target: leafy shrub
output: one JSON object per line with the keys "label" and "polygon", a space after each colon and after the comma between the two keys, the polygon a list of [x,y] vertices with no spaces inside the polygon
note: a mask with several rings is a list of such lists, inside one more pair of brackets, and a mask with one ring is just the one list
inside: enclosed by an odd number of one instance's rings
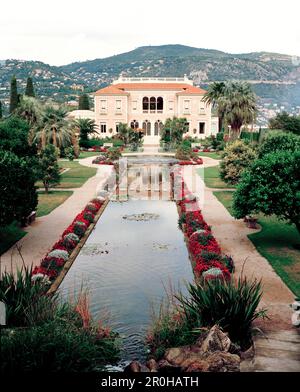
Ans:
{"label": "leafy shrub", "polygon": [[232,280],[226,281],[221,281],[217,280],[188,284],[188,297],[181,294],[175,297],[179,300],[183,312],[187,321],[190,325],[190,329],[205,327],[210,327],[217,324],[225,331],[228,332],[230,339],[244,348],[248,346],[251,336],[251,326],[253,321],[258,318],[265,316],[266,310],[257,310],[262,295],[261,282],[253,281],[249,281],[245,278],[240,277],[237,282]]}
{"label": "leafy shrub", "polygon": [[275,152],[287,151],[294,152],[300,150],[300,137],[292,133],[284,132],[280,132],[272,131],[267,134],[259,148],[258,154],[261,159],[267,154]]}
{"label": "leafy shrub", "polygon": [[175,158],[180,160],[187,161],[196,157],[196,154],[192,151],[191,147],[182,143],[177,149],[175,154]]}
{"label": "leafy shrub", "polygon": [[[97,327],[89,318],[89,323],[86,324],[78,307],[74,307],[65,304],[61,306],[56,305],[51,319],[40,325],[35,325],[30,328],[12,330],[8,329],[1,334],[1,362],[0,366],[1,372],[6,374],[13,373],[33,371],[54,372],[80,372],[100,370],[109,362],[113,362],[117,359],[118,351],[118,345],[116,339],[116,334],[112,333],[109,328],[102,327],[100,323]],[[86,309],[83,309],[86,315]]]}
{"label": "leafy shrub", "polygon": [[228,144],[224,151],[222,160],[220,166],[220,176],[226,183],[234,185],[238,183],[242,174],[244,170],[248,168],[253,162],[256,159],[257,155],[253,148],[241,140],[237,140],[229,144]]}
{"label": "leafy shrub", "polygon": [[176,347],[184,345],[193,344],[199,335],[199,331],[195,331],[191,330],[190,326],[183,314],[178,308],[175,303],[163,302],[160,307],[158,312],[152,312],[152,322],[148,333],[146,339],[147,346],[149,347],[152,356],[154,356],[157,360],[162,357],[167,349],[171,347]]}
{"label": "leafy shrub", "polygon": [[73,146],[69,146],[71,147],[68,147],[64,149],[64,153],[66,158],[70,160],[68,161],[73,161],[76,156],[75,155],[74,147]]}
{"label": "leafy shrub", "polygon": [[122,155],[120,149],[118,148],[112,147],[111,149],[110,147],[107,153],[107,158],[112,161],[118,160]]}
{"label": "leafy shrub", "polygon": [[233,200],[233,213],[236,218],[242,218],[248,215],[261,212],[267,216],[274,215],[283,220],[295,225],[300,234],[300,205],[299,201],[300,183],[299,177],[300,169],[300,152],[295,152],[283,151],[279,152],[266,154],[263,158],[256,160],[249,170],[245,171],[234,195]]}
{"label": "leafy shrub", "polygon": [[[32,281],[32,268],[23,268],[15,273],[5,271],[1,274],[0,281],[0,301],[4,302],[6,306],[7,325],[15,327],[22,326],[26,326],[32,323],[39,323],[47,317],[52,308],[52,301],[46,297],[44,295],[48,287],[42,279]],[[33,311],[37,309],[38,309],[43,311]]]}

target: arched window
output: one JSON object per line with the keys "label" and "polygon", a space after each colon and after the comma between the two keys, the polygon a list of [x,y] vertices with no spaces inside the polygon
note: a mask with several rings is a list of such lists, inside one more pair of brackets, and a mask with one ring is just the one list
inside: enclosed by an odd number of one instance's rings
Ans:
{"label": "arched window", "polygon": [[154,125],[154,135],[157,136],[158,136],[160,132],[162,129],[163,124],[162,123],[160,120],[157,120]]}
{"label": "arched window", "polygon": [[139,124],[138,121],[134,120],[130,123],[130,127],[133,129],[135,129],[139,128]]}
{"label": "arched window", "polygon": [[157,100],[157,111],[163,111],[163,99],[162,97],[158,97]]}
{"label": "arched window", "polygon": [[150,122],[147,120],[146,119],[143,123],[143,127],[142,125],[144,132],[144,134],[148,136],[152,135],[151,134],[151,122]]}
{"label": "arched window", "polygon": [[156,99],[155,97],[151,97],[150,100],[150,111],[156,111]]}
{"label": "arched window", "polygon": [[148,97],[144,97],[143,100],[143,106],[142,104],[143,108],[143,111],[148,111],[149,109],[149,99]]}

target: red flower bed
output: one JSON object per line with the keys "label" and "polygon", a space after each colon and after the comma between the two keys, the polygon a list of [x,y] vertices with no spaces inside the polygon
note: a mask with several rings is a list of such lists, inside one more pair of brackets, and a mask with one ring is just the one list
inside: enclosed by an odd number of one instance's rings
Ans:
{"label": "red flower bed", "polygon": [[180,220],[181,221],[183,230],[186,237],[189,251],[193,264],[196,277],[201,277],[205,271],[205,279],[229,279],[230,275],[233,270],[233,265],[230,265],[228,256],[223,256],[220,247],[213,235],[210,226],[206,223],[196,200],[192,196],[189,190],[186,190],[183,199],[177,202],[179,208]]}
{"label": "red flower bed", "polygon": [[[35,267],[32,273],[32,275],[40,274],[48,277],[50,281],[56,279],[59,273],[63,267],[66,262],[64,258],[67,258],[65,252],[70,254],[77,244],[71,240],[68,241],[69,246],[67,247],[65,246],[64,239],[65,236],[72,233],[75,234],[76,225],[80,225],[84,229],[84,233],[92,222],[92,219],[87,219],[84,217],[94,218],[95,213],[94,215],[86,206],[85,209],[75,217],[73,221],[64,231],[60,239],[53,245],[52,249],[48,252],[46,256],[41,262],[40,266]],[[104,202],[97,199],[92,199],[88,204],[93,205],[95,212],[98,212]],[[58,254],[47,256],[53,251]],[[58,255],[61,250],[61,257]]]}
{"label": "red flower bed", "polygon": [[187,161],[183,161],[185,160],[179,162],[178,164],[182,166],[189,165],[199,165],[203,164],[203,160],[201,158],[197,158],[192,160]]}

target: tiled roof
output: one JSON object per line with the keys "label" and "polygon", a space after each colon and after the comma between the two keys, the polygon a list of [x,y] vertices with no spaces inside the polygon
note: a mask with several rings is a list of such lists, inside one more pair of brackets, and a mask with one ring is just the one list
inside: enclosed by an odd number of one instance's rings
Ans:
{"label": "tiled roof", "polygon": [[124,83],[120,84],[111,85],[97,91],[96,91],[95,95],[126,95],[129,93],[126,91],[143,90],[173,90],[177,91],[177,95],[188,95],[192,94],[199,95],[203,95],[206,91],[202,89],[188,84],[178,83]]}

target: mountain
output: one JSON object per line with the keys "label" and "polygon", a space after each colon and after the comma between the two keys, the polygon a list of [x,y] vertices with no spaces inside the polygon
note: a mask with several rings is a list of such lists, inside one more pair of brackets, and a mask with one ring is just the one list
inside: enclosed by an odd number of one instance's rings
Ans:
{"label": "mountain", "polygon": [[260,52],[241,54],[231,54],[216,50],[196,48],[182,45],[163,45],[161,46],[143,46],[131,51],[106,58],[73,63],[58,67],[51,66],[41,62],[33,61],[7,60],[0,62],[0,99],[7,99],[9,90],[9,80],[14,73],[20,81],[21,91],[25,86],[27,75],[33,76],[38,94],[44,98],[49,97],[59,101],[76,99],[81,88],[90,93],[109,83],[121,73],[127,76],[145,77],[150,76],[182,76],[186,73],[196,84],[206,87],[211,81],[234,79],[248,80],[260,98],[262,104],[276,104],[290,109],[296,106],[300,106],[300,64],[292,56],[274,53]]}

